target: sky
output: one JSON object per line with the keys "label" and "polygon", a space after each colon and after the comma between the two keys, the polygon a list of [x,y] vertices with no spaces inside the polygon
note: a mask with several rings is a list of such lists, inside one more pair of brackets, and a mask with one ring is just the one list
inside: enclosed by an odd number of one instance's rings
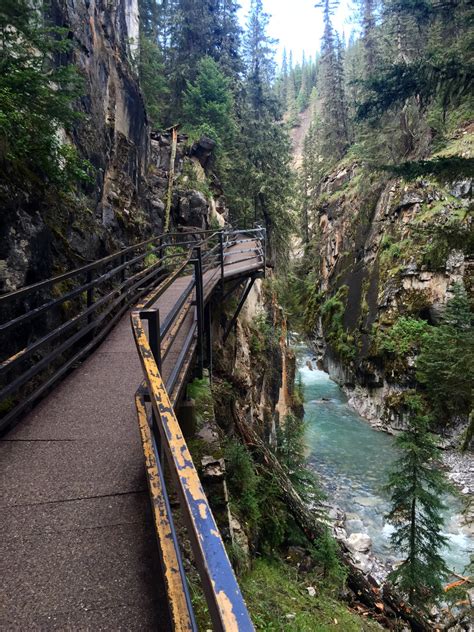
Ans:
{"label": "sky", "polygon": [[[292,50],[294,61],[299,61],[304,50],[307,57],[314,54],[319,49],[321,37],[323,32],[322,9],[313,8],[317,0],[263,0],[264,9],[271,17],[268,31],[270,36],[279,40],[277,47],[277,60],[280,61],[283,49]],[[333,19],[334,26],[340,33],[344,32],[346,40],[356,25],[349,23],[349,17],[353,12],[353,3],[349,0],[341,0],[340,4],[335,13]],[[250,0],[240,0],[241,7],[240,14],[242,23],[245,24],[250,5]]]}

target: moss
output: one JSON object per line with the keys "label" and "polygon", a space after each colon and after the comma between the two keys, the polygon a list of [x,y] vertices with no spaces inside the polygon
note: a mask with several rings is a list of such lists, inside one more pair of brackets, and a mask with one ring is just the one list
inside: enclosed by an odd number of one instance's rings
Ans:
{"label": "moss", "polygon": [[198,419],[198,423],[202,424],[204,422],[214,420],[214,415],[213,396],[209,380],[207,377],[200,379],[194,379],[187,387],[187,396],[195,401],[196,413]]}
{"label": "moss", "polygon": [[[257,630],[286,630],[293,632],[323,632],[335,630],[344,630],[344,632],[356,632],[381,629],[378,625],[365,618],[352,614],[346,607],[336,600],[320,577],[315,573],[301,574],[290,565],[275,559],[264,558],[255,561],[253,569],[242,578],[241,587],[253,621]],[[307,586],[313,586],[316,591],[316,596],[310,596]]]}
{"label": "moss", "polygon": [[354,337],[344,326],[343,322],[349,289],[347,285],[342,285],[334,295],[326,300],[322,305],[320,310],[324,333],[326,339],[330,344],[333,350],[343,359],[347,361],[354,359],[357,351],[357,347]]}
{"label": "moss", "polygon": [[212,193],[207,179],[201,179],[193,162],[193,161],[186,159],[183,164],[183,168],[181,174],[176,179],[176,186],[181,187],[187,190],[196,190],[200,192],[209,200],[212,198]]}

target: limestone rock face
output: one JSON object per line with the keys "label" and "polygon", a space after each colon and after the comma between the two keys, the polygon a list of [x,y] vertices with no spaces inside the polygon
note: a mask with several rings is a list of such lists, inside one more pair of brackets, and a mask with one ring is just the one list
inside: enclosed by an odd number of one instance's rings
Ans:
{"label": "limestone rock face", "polygon": [[[462,283],[469,293],[474,286],[474,262],[469,251],[469,236],[474,230],[474,218],[472,214],[472,179],[444,184],[428,180],[404,181],[398,178],[373,177],[363,165],[346,162],[326,178],[314,193],[317,212],[312,229],[318,233],[320,261],[316,263],[318,283],[317,291],[322,304],[341,289],[346,289],[341,298],[343,309],[342,330],[331,337],[331,318],[327,323],[320,317],[314,330],[313,346],[318,366],[324,368],[346,391],[350,404],[374,425],[391,433],[405,428],[403,410],[398,404],[404,391],[416,386],[416,357],[408,354],[402,367],[393,366],[374,346],[374,331],[390,327],[401,316],[421,318],[432,324],[439,323],[454,283]],[[474,148],[474,125],[459,133],[471,153]],[[336,338],[342,332],[347,338]]]}

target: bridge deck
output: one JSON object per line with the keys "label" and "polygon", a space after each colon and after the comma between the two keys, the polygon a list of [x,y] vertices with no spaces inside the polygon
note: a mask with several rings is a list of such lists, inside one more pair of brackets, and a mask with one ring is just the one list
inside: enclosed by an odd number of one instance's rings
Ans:
{"label": "bridge deck", "polygon": [[[2,605],[0,613],[0,629],[97,630],[167,630],[167,615],[151,516],[141,448],[134,405],[134,393],[143,378],[127,315],[98,349],[30,412],[15,428],[0,440],[0,533],[0,566]],[[187,283],[187,277],[176,280],[158,301],[163,322]],[[192,309],[178,335],[173,341],[163,372],[164,379],[168,378],[183,338],[195,324]],[[225,271],[226,279],[262,267],[257,257],[254,262],[230,264]],[[210,295],[220,278],[212,269],[205,274],[205,294]],[[236,248],[229,261],[240,259]]]}

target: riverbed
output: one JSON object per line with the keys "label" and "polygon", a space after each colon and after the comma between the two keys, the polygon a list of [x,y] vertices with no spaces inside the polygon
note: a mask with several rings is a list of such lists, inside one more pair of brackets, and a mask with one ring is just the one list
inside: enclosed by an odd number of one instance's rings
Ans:
{"label": "riverbed", "polygon": [[[375,430],[348,406],[343,390],[324,372],[316,369],[311,370],[306,363],[312,356],[300,349],[298,371],[304,386],[306,437],[309,464],[319,476],[322,486],[328,497],[328,503],[341,508],[346,514],[345,530],[349,533],[367,533],[372,540],[372,549],[375,556],[389,566],[397,560],[397,552],[393,550],[390,541],[392,527],[384,518],[390,507],[387,494],[383,489],[390,469],[397,455],[395,440],[391,435]],[[445,499],[447,506],[444,531],[449,541],[449,547],[442,552],[449,568],[459,573],[463,572],[473,551],[473,541],[461,528],[460,512],[463,504],[457,497],[449,495]]]}

